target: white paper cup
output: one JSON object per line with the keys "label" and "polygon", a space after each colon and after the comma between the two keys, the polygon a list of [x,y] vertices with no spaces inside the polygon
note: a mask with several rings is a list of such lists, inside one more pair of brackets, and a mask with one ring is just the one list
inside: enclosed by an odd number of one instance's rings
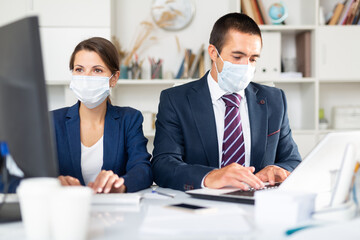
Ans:
{"label": "white paper cup", "polygon": [[62,186],[57,178],[43,178],[31,178],[22,180],[17,190],[18,195],[20,204],[22,219],[25,229],[27,239],[32,240],[46,240],[51,239],[51,235],[50,222],[49,222],[51,211],[50,213],[51,205],[52,193]]}
{"label": "white paper cup", "polygon": [[52,231],[52,239],[57,240],[84,240],[87,238],[90,215],[91,201],[92,191],[89,187],[73,186],[71,187],[64,187],[54,193],[52,201],[51,227]]}

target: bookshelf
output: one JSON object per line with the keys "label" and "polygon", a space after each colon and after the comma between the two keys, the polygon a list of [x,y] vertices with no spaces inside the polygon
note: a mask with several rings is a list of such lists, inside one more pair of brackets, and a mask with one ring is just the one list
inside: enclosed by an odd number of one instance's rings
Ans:
{"label": "bookshelf", "polygon": [[[286,25],[261,25],[260,27],[263,33],[272,32],[277,32],[281,34],[281,59],[296,57],[296,35],[303,32],[310,32],[311,36],[311,76],[306,78],[288,79],[281,79],[274,82],[275,86],[284,90],[286,94],[288,102],[288,112],[290,121],[293,131],[294,139],[298,143],[302,157],[305,156],[314,146],[319,141],[329,132],[341,131],[333,127],[333,109],[337,106],[360,106],[360,95],[358,94],[360,89],[360,60],[355,52],[359,52],[359,47],[358,40],[360,36],[360,26],[352,25],[348,25],[344,26],[340,25],[332,26],[322,24],[320,12],[328,13],[333,10],[334,6],[338,3],[344,1],[330,0],[295,1],[285,0],[284,2],[288,7],[289,17],[286,21]],[[322,130],[319,125],[319,114],[318,112],[320,108],[324,109],[325,117],[329,123],[328,129]],[[268,5],[276,1],[266,1]]]}
{"label": "bookshelf", "polygon": [[[317,138],[321,140],[327,133],[337,131],[334,127],[333,117],[334,111],[334,107],[339,106],[360,106],[360,98],[359,94],[360,88],[360,61],[356,53],[359,52],[360,25],[321,25],[319,24],[317,28],[317,46],[316,50],[317,64],[317,79],[319,87],[319,95],[318,100],[319,108],[324,108],[325,118],[329,120],[329,128],[324,130],[317,128]],[[343,3],[343,1],[327,0],[319,0],[318,3],[324,12],[332,12],[337,3]],[[337,58],[336,63],[334,58]]]}

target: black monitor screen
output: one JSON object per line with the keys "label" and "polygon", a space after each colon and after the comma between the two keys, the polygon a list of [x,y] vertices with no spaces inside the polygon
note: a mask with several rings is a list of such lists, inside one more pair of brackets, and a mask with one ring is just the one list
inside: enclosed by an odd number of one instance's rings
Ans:
{"label": "black monitor screen", "polygon": [[10,153],[19,167],[24,173],[25,177],[58,177],[58,171],[55,148],[51,124],[48,110],[43,66],[38,21],[38,17],[28,17],[26,18],[4,26],[0,27],[0,141],[7,142]]}

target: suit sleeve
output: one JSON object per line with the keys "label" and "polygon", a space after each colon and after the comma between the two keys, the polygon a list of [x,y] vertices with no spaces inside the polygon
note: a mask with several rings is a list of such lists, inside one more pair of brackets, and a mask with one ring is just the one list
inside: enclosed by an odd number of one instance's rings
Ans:
{"label": "suit sleeve", "polygon": [[215,168],[198,164],[188,164],[185,160],[185,147],[183,129],[185,123],[182,123],[178,114],[167,92],[163,91],[161,94],[156,124],[156,135],[154,141],[154,147],[152,163],[152,168],[155,182],[162,187],[167,187],[183,191],[195,188],[200,188],[203,177]]}
{"label": "suit sleeve", "polygon": [[292,133],[290,128],[289,121],[287,113],[287,107],[286,98],[284,93],[281,89],[281,91],[284,107],[284,112],[283,119],[280,131],[279,143],[277,148],[275,165],[290,171],[294,170],[301,161],[301,157],[298,151],[298,148],[292,137]]}
{"label": "suit sleeve", "polygon": [[122,176],[125,181],[125,185],[127,189],[127,192],[135,192],[147,188],[152,184],[153,178],[150,163],[150,159],[151,155],[148,153],[146,148],[147,140],[144,136],[142,128],[142,124],[143,118],[140,112],[136,111],[136,113],[131,119],[127,129],[126,144],[128,159],[126,166],[126,174]]}

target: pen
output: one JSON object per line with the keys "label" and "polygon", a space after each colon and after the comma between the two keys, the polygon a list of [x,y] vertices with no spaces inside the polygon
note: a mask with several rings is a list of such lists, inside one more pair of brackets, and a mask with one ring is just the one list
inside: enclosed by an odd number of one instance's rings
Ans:
{"label": "pen", "polygon": [[317,225],[304,225],[306,226],[302,226],[287,230],[285,233],[286,235],[290,235],[298,231],[306,229],[315,227]]}
{"label": "pen", "polygon": [[165,196],[169,197],[174,198],[174,196],[169,194],[160,192],[155,190],[152,190],[152,193],[154,193]]}

